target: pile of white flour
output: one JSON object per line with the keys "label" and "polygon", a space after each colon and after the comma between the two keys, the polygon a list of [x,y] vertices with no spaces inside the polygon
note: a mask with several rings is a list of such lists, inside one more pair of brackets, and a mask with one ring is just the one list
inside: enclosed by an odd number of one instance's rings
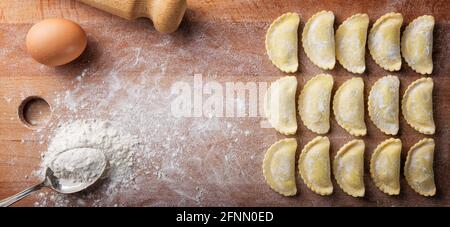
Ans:
{"label": "pile of white flour", "polygon": [[[95,120],[76,120],[71,122],[67,122],[60,125],[55,129],[50,141],[47,152],[44,152],[41,167],[37,174],[42,177],[45,173],[45,169],[49,166],[54,172],[55,176],[70,179],[75,183],[89,181],[97,177],[101,173],[103,162],[106,158],[107,166],[103,176],[105,183],[100,189],[95,190],[106,191],[110,193],[122,185],[128,185],[133,179],[134,174],[132,169],[133,165],[134,150],[132,149],[137,143],[137,139],[129,135],[124,134],[116,130],[105,121]],[[65,195],[54,194],[51,199],[58,204],[64,206]],[[99,156],[99,152],[92,152],[94,148],[104,153],[104,158]],[[46,201],[42,201],[39,205],[46,206]]]}

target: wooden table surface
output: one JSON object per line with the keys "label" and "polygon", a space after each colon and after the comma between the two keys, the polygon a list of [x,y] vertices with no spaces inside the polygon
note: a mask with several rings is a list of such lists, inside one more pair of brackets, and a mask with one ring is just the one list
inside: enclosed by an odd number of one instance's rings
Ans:
{"label": "wooden table surface", "polygon": [[[346,0],[318,1],[270,0],[214,1],[208,0],[188,1],[188,10],[179,30],[171,35],[159,35],[148,20],[127,21],[74,1],[66,0],[0,0],[0,198],[4,198],[38,181],[32,173],[39,168],[42,153],[46,148],[51,128],[58,122],[95,116],[113,121],[127,118],[116,119],[107,114],[116,106],[112,103],[101,109],[95,109],[103,93],[118,93],[113,100],[134,101],[139,111],[150,114],[133,120],[130,126],[156,155],[140,164],[152,173],[154,164],[162,176],[139,174],[139,186],[134,193],[118,193],[113,200],[101,200],[98,204],[70,202],[62,205],[143,206],[401,206],[450,206],[449,192],[450,112],[450,2],[446,0],[381,1],[377,0],[354,1]],[[148,119],[156,108],[166,114],[170,100],[156,96],[170,93],[170,86],[178,80],[191,80],[195,73],[201,73],[204,80],[212,80],[222,84],[226,82],[269,82],[286,75],[273,66],[265,54],[264,39],[266,30],[273,20],[284,12],[293,11],[301,15],[301,30],[309,17],[321,10],[332,10],[336,15],[335,28],[347,17],[357,13],[369,13],[370,27],[379,16],[392,11],[404,14],[404,26],[418,16],[429,14],[436,18],[433,55],[434,70],[431,76],[436,84],[433,95],[435,121],[437,126],[436,134],[432,136],[436,142],[434,171],[437,189],[437,195],[427,199],[411,190],[402,174],[400,195],[392,197],[384,194],[375,187],[368,170],[370,156],[377,144],[389,137],[380,132],[365,114],[369,133],[362,138],[366,142],[365,163],[366,197],[358,199],[345,195],[333,179],[334,193],[330,196],[322,197],[311,192],[297,175],[298,196],[282,197],[270,189],[264,181],[261,166],[265,150],[277,140],[285,137],[269,128],[260,128],[261,117],[210,118],[206,117],[179,119],[175,122],[170,115],[158,115],[162,125]],[[87,31],[89,39],[88,48],[81,58],[66,66],[55,68],[46,67],[34,62],[26,52],[25,35],[34,22],[53,17],[63,17],[76,21]],[[400,71],[391,73],[379,68],[367,52],[366,56],[367,72],[362,75],[352,75],[337,63],[334,69],[326,72],[334,75],[335,83],[333,92],[346,80],[354,76],[361,76],[365,83],[365,100],[373,82],[388,74],[398,75],[401,81],[401,96],[409,84],[422,76],[416,73],[404,62]],[[28,96],[40,96],[51,104],[53,111],[49,126],[39,130],[29,129],[22,124],[17,115],[19,104]],[[399,138],[403,141],[402,166],[409,148],[425,136],[413,130],[401,116]],[[297,75],[300,88],[313,76],[324,71],[312,64],[300,47],[300,66]],[[338,126],[332,115],[329,137],[332,143],[331,158],[335,155],[339,147],[354,138]],[[304,145],[316,135],[305,128],[299,119],[299,130],[295,136],[299,143],[298,154]],[[111,85],[113,80],[130,90],[141,84],[144,92],[160,91],[154,96],[142,93],[132,97],[129,93],[119,95],[120,88]],[[80,110],[71,110],[65,97],[70,93],[75,100],[82,100],[83,91],[100,97],[85,97],[86,105]],[[43,199],[36,194],[16,204],[18,206],[31,206]],[[48,206],[59,204],[48,202]]]}

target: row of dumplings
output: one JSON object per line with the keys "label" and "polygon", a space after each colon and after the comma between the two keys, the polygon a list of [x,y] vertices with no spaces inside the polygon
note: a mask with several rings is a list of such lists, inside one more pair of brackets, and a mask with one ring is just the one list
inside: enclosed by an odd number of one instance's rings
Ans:
{"label": "row of dumplings", "polygon": [[[334,14],[330,11],[322,11],[312,16],[305,25],[302,34],[302,42],[306,55],[314,64],[323,69],[334,69],[336,58],[344,68],[350,72],[360,74],[365,71],[365,48],[367,39],[369,52],[377,64],[388,71],[399,71],[402,63],[401,54],[412,69],[421,74],[431,74],[433,69],[432,57],[433,37],[433,32],[435,21],[433,16],[426,15],[416,18],[406,27],[401,38],[400,33],[403,20],[402,13],[388,13],[380,17],[373,25],[367,38],[369,19],[368,14],[356,14],[345,20],[334,33]],[[298,30],[300,19],[298,13],[287,13],[282,15],[273,22],[267,32],[265,41],[267,53],[272,63],[282,71],[289,73],[296,72],[298,68]]]}
{"label": "row of dumplings", "polygon": [[[298,113],[304,125],[310,130],[318,134],[326,134],[330,128],[330,109],[331,95],[334,82],[333,77],[328,74],[320,74],[307,81],[298,98]],[[287,76],[274,81],[266,92],[264,103],[265,114],[271,126],[281,133],[287,135],[295,134],[297,130],[296,103],[297,80],[295,76]],[[399,92],[400,82],[397,76],[389,75],[381,78],[373,84],[368,99],[368,112],[370,118],[377,128],[389,135],[397,135],[399,128]],[[366,135],[367,131],[364,119],[364,81],[359,77],[354,77],[344,82],[336,91],[332,104],[335,117],[338,124],[352,135],[357,136]],[[420,78],[409,85],[404,94],[401,104],[402,113],[407,123],[420,133],[431,135],[435,133],[435,126],[433,115],[432,93],[434,84],[432,78]]]}
{"label": "row of dumplings", "polygon": [[[305,145],[299,157],[298,164],[299,175],[310,190],[321,195],[330,195],[333,191],[333,185],[331,181],[331,171],[341,190],[354,197],[363,197],[365,193],[364,178],[364,156],[365,144],[363,140],[356,139],[349,142],[340,148],[331,164],[329,155],[330,143],[328,137],[318,136]],[[275,191],[285,196],[292,196],[297,193],[295,173],[295,155],[297,147],[297,142],[295,138],[288,138],[279,141],[272,145],[266,152],[263,163],[263,173],[267,183]],[[401,140],[392,138],[386,140],[378,145],[372,154],[370,162],[370,174],[376,186],[383,192],[389,195],[398,195],[400,191],[400,173],[402,144]],[[410,148],[404,167],[404,174],[407,181],[413,190],[424,196],[434,196],[436,191],[433,168],[433,161],[435,144],[432,138],[424,138]]]}

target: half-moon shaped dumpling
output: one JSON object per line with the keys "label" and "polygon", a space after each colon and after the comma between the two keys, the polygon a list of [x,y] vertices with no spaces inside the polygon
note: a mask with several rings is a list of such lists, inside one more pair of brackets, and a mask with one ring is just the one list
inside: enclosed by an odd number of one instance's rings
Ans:
{"label": "half-moon shaped dumpling", "polygon": [[318,194],[323,195],[330,195],[333,191],[333,186],[330,177],[331,173],[330,160],[329,154],[330,142],[328,138],[319,136],[315,138],[306,145],[305,146],[299,158],[298,166],[300,175],[303,180],[308,187],[313,191]]}
{"label": "half-moon shaped dumpling", "polygon": [[398,195],[400,191],[400,165],[401,157],[402,143],[400,139],[395,139],[391,138],[386,140],[377,146],[374,152],[373,152],[370,164],[370,172],[373,180],[378,188],[385,193],[391,195]]}
{"label": "half-moon shaped dumpling", "polygon": [[334,26],[333,28],[334,20],[334,16],[333,12],[329,11],[322,11],[317,13],[310,18],[306,24],[303,30],[302,37],[302,41],[305,52],[309,59],[316,65],[321,68],[326,69],[333,69],[335,64],[335,49]]}
{"label": "half-moon shaped dumpling", "polygon": [[400,31],[403,21],[403,16],[399,13],[387,13],[381,17],[376,21],[371,29],[369,34],[368,43],[369,51],[375,61],[378,65],[386,70],[392,71],[396,71],[400,70],[402,61],[400,51]]}
{"label": "half-moon shaped dumpling", "polygon": [[422,78],[413,82],[406,90],[402,100],[402,112],[404,117],[408,124],[412,126],[416,130],[424,134],[431,135],[435,133],[435,125],[433,117],[432,90],[433,92],[433,80],[430,78]]}
{"label": "half-moon shaped dumpling", "polygon": [[396,135],[399,129],[399,92],[400,82],[398,77],[389,75],[381,78],[373,85],[368,98],[368,110],[370,118],[374,123],[376,127],[380,129],[383,132],[390,135]]}
{"label": "half-moon shaped dumpling", "polygon": [[346,193],[354,197],[363,197],[365,193],[364,178],[364,154],[365,144],[363,140],[356,139],[349,142],[339,149],[337,153],[333,162],[333,172],[336,180],[338,184],[342,189]]}
{"label": "half-moon shaped dumpling", "polygon": [[308,81],[305,85],[299,97],[298,106],[299,110],[299,114],[305,126],[312,131],[319,134],[324,134],[328,132],[330,127],[329,119],[330,111],[330,107],[331,93],[334,81],[332,76],[327,74],[319,74]]}
{"label": "half-moon shaped dumpling", "polygon": [[272,63],[282,71],[287,73],[296,72],[298,68],[298,28],[300,20],[298,13],[285,13],[276,19],[270,26],[267,32],[266,36],[266,40],[265,44],[267,53]]}
{"label": "half-moon shaped dumpling", "polygon": [[418,73],[425,74],[431,74],[433,69],[432,55],[433,43],[433,32],[435,21],[433,16],[426,15],[417,18],[408,25],[405,29],[402,36],[401,47],[402,54],[405,60],[412,69]]}
{"label": "half-moon shaped dumpling", "polygon": [[288,138],[279,141],[273,144],[267,151],[264,158],[263,165],[263,174],[268,184],[272,189],[281,194],[285,196],[290,196],[295,195],[297,191],[296,187],[295,174],[295,155],[297,147],[297,143],[296,139],[292,138]]}
{"label": "half-moon shaped dumpling", "polygon": [[418,193],[424,196],[432,196],[436,194],[436,189],[434,180],[433,161],[434,154],[435,144],[434,140],[430,138],[425,138],[420,141],[413,146],[409,151],[407,157],[404,169],[404,173],[407,181],[410,186]]}
{"label": "half-moon shaped dumpling", "polygon": [[297,87],[297,81],[296,77],[292,76],[288,76],[279,79],[272,83],[267,92],[265,96],[264,108],[266,116],[271,125],[278,131],[283,134],[288,135],[295,134],[297,129],[296,111],[295,102],[295,98]]}
{"label": "half-moon shaped dumpling", "polygon": [[342,66],[350,72],[362,74],[365,70],[365,52],[367,33],[369,22],[369,18],[367,14],[356,14],[345,20],[336,31],[336,57]]}
{"label": "half-moon shaped dumpling", "polygon": [[352,135],[356,136],[360,136],[365,135],[367,131],[366,126],[364,120],[364,83],[362,79],[358,77],[353,78],[348,80],[341,85],[338,89],[334,97],[333,104],[333,108],[337,123]]}

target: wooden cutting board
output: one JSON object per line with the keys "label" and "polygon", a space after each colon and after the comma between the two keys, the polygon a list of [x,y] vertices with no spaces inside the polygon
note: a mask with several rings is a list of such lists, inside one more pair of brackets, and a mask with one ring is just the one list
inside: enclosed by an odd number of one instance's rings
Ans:
{"label": "wooden cutting board", "polygon": [[[152,158],[143,158],[139,170],[147,169],[150,174],[138,173],[138,186],[133,193],[120,193],[110,202],[101,200],[97,205],[168,206],[380,206],[449,206],[450,107],[450,3],[444,0],[379,1],[375,0],[355,1],[344,0],[324,1],[265,0],[227,1],[188,1],[189,8],[179,30],[171,35],[159,35],[148,20],[127,21],[74,1],[64,0],[20,0],[0,2],[0,198],[7,197],[39,181],[31,172],[39,168],[41,153],[45,151],[52,128],[57,122],[94,116],[114,121],[130,118],[123,117],[113,118],[109,113],[118,111],[115,102],[130,102],[143,117],[131,119],[130,132],[136,131],[148,149],[140,152],[154,151]],[[202,73],[204,81],[215,81],[223,85],[227,82],[269,82],[286,75],[273,66],[265,54],[264,40],[266,31],[271,22],[284,12],[293,11],[301,15],[301,30],[308,18],[320,10],[332,10],[336,17],[335,28],[348,17],[357,13],[369,13],[371,25],[383,14],[393,11],[403,13],[405,26],[415,18],[425,14],[433,15],[436,20],[434,36],[434,70],[431,76],[436,84],[433,95],[436,134],[432,137],[436,140],[435,162],[434,166],[437,194],[431,198],[422,197],[413,191],[401,176],[401,195],[389,197],[375,187],[368,170],[370,156],[377,145],[389,137],[380,132],[366,116],[368,135],[361,138],[366,142],[365,163],[366,197],[357,199],[346,195],[333,180],[334,192],[332,196],[322,197],[311,192],[297,175],[298,196],[288,198],[280,196],[266,185],[261,168],[264,153],[271,144],[284,137],[271,128],[261,128],[262,117],[212,117],[184,118],[172,121],[173,117],[165,114],[170,104],[164,94],[170,94],[170,87],[177,81],[192,82],[194,74]],[[88,50],[75,62],[59,68],[49,68],[34,62],[25,51],[25,36],[31,25],[43,18],[64,17],[78,22],[87,31],[89,38]],[[25,127],[18,117],[18,109],[21,102],[29,96],[42,96],[52,107],[53,112],[48,126],[38,130]],[[365,83],[365,99],[376,79],[389,74],[398,75],[401,81],[401,96],[411,82],[422,77],[403,62],[400,72],[391,73],[379,68],[367,52],[366,56],[367,72],[361,75]],[[401,117],[399,138],[403,141],[402,166],[409,148],[425,136],[413,130]],[[327,135],[331,141],[331,158],[335,155],[339,147],[354,138],[338,126],[332,115],[331,130]],[[300,67],[297,76],[300,88],[313,76],[324,71],[311,64],[300,47]],[[326,72],[332,74],[335,80],[334,91],[346,80],[354,76],[337,63],[334,69]],[[299,143],[299,150],[316,135],[305,128],[299,120],[299,130],[295,136]],[[40,197],[36,194],[16,204],[18,206],[59,205],[55,203],[42,204]],[[71,110],[67,97],[79,100],[86,99],[84,106],[78,106]],[[87,196],[84,201],[70,200],[67,205],[95,205]],[[102,106],[97,104],[103,99],[110,102]],[[114,95],[112,99],[104,99],[107,93]],[[151,115],[157,110],[163,115]],[[137,87],[139,92],[129,92]],[[133,112],[124,110],[125,114]]]}

